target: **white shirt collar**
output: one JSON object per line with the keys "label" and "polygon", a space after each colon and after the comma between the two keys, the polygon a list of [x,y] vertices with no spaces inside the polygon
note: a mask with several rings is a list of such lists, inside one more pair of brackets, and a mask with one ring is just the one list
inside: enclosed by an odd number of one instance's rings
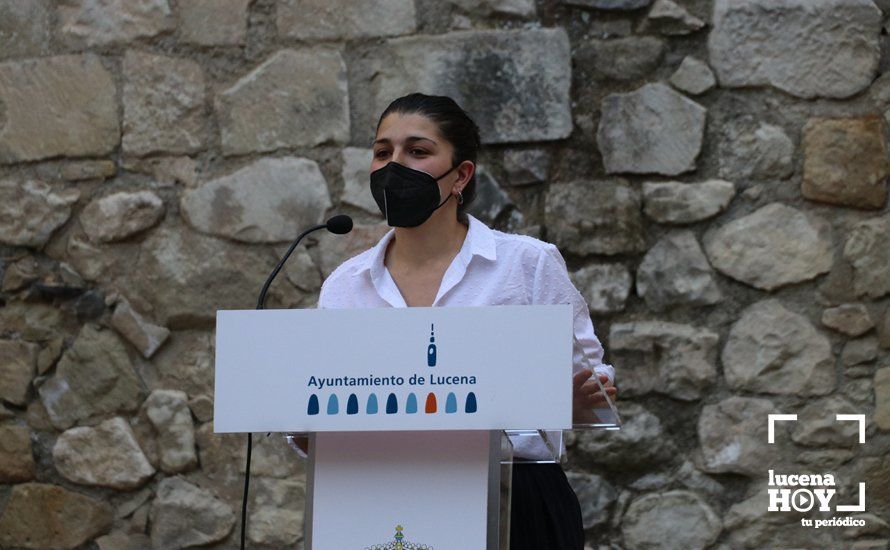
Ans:
{"label": "white shirt collar", "polygon": [[[491,261],[496,260],[496,244],[493,232],[489,227],[479,220],[468,214],[469,225],[467,234],[459,252],[448,269],[442,282],[436,301],[461,280],[473,257],[477,255]],[[395,229],[390,229],[378,242],[374,247],[363,264],[358,267],[357,273],[370,272],[371,279],[380,296],[395,307],[404,307],[404,301],[384,264],[385,255],[388,244],[395,234]]]}
{"label": "white shirt collar", "polygon": [[[496,260],[496,245],[493,231],[485,224],[468,213],[469,226],[467,234],[458,255],[466,266],[475,254],[492,261]],[[381,272],[384,266],[385,253],[390,241],[394,236],[396,229],[390,229],[378,242],[374,247],[372,252],[363,264],[359,266],[357,272],[371,271],[372,278]]]}

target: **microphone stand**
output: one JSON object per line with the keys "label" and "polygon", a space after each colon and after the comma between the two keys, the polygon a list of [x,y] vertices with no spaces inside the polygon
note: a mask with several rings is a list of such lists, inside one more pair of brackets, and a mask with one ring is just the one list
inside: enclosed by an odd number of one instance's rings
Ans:
{"label": "microphone stand", "polygon": [[[256,310],[265,310],[266,295],[271,284],[297,246],[304,237],[310,233],[320,229],[326,228],[335,233],[348,233],[352,228],[352,220],[347,216],[333,216],[327,223],[314,226],[301,233],[291,245],[267,278],[262,288],[257,301]],[[245,548],[247,512],[247,507],[251,465],[252,445],[252,433],[247,433],[247,442],[246,464],[241,516],[240,546],[241,550]]]}

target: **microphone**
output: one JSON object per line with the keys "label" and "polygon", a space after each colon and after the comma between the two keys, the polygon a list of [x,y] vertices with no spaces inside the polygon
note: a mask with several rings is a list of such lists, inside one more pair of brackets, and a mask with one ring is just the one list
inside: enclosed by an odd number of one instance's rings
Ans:
{"label": "microphone", "polygon": [[[329,218],[325,224],[313,226],[301,233],[288,249],[271,273],[265,282],[258,298],[256,309],[260,310],[265,309],[265,300],[269,287],[301,240],[310,233],[323,228],[335,234],[347,234],[353,229],[353,219],[347,215],[340,214]],[[247,433],[247,445],[245,479],[243,495],[241,521],[240,544],[241,550],[245,548],[248,491],[249,487],[252,447],[252,433]]]}
{"label": "microphone", "polygon": [[353,227],[353,219],[347,215],[339,214],[341,215],[336,215],[327,220],[326,227],[331,233],[338,234],[345,234],[351,231]]}

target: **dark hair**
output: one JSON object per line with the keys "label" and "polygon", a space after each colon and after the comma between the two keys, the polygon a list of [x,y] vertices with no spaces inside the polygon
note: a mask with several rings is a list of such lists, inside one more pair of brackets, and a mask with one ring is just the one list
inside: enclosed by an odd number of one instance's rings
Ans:
{"label": "dark hair", "polygon": [[[453,146],[452,167],[466,160],[472,161],[477,166],[477,159],[481,144],[479,128],[464,110],[449,96],[435,96],[418,93],[412,93],[392,101],[378,119],[377,129],[388,114],[394,113],[405,114],[419,114],[425,116],[437,124],[440,134]],[[459,221],[467,222],[466,212],[476,195],[476,171],[462,191],[463,203],[458,206],[457,214]]]}

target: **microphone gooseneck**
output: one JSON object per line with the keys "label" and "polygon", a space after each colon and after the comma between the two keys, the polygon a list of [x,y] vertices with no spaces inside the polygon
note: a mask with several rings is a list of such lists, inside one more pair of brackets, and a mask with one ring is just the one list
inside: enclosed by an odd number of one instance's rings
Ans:
{"label": "microphone gooseneck", "polygon": [[[257,301],[256,310],[265,309],[266,296],[271,284],[302,239],[311,232],[324,228],[335,234],[347,234],[353,229],[353,220],[349,216],[340,214],[329,218],[325,224],[313,226],[303,232],[292,243],[284,255],[269,275],[262,288]],[[247,433],[247,442],[245,480],[243,494],[241,519],[240,548],[245,549],[247,511],[247,506],[250,476],[252,448],[252,433]]]}
{"label": "microphone gooseneck", "polygon": [[264,309],[266,296],[270,285],[301,240],[308,234],[319,229],[325,228],[332,233],[337,234],[345,234],[351,231],[353,227],[353,223],[352,218],[346,215],[340,214],[329,218],[326,223],[311,227],[303,232],[297,238],[290,246],[282,258],[270,274],[263,286],[258,299],[256,309]]}

